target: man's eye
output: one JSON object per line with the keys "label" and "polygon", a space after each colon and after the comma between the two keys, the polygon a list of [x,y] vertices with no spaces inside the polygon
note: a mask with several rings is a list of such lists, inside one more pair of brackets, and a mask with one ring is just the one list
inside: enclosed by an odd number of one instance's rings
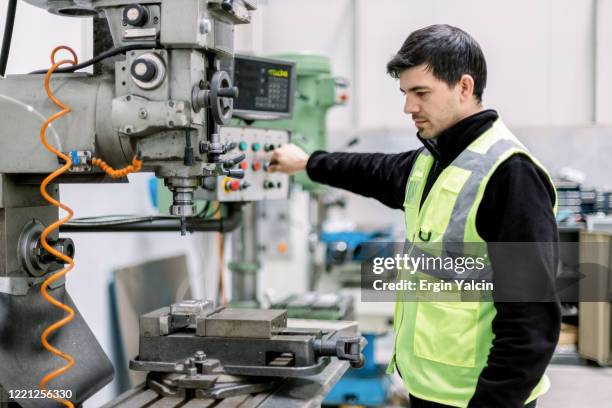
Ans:
{"label": "man's eye", "polygon": [[416,92],[417,96],[421,97],[425,96],[428,92],[424,91],[419,91],[421,92]]}

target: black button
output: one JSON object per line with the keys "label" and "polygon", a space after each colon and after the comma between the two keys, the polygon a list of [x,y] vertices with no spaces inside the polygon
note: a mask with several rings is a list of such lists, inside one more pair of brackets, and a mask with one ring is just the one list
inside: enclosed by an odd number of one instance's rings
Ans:
{"label": "black button", "polygon": [[145,25],[148,20],[149,13],[147,8],[139,4],[133,4],[126,6],[123,10],[123,21],[128,24],[139,27]]}
{"label": "black button", "polygon": [[131,68],[131,73],[134,78],[140,81],[144,82],[148,82],[155,78],[157,72],[157,68],[155,64],[151,61],[147,59],[143,58],[138,58],[132,63]]}

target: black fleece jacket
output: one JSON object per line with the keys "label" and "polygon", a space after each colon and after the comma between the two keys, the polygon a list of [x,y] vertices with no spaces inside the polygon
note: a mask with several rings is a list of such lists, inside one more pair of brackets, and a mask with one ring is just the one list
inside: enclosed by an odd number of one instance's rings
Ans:
{"label": "black fleece jacket", "polygon": [[[505,408],[521,408],[544,372],[551,358],[559,336],[561,315],[558,302],[498,302],[493,294],[497,313],[491,325],[495,336],[486,365],[480,375],[475,392],[468,407]],[[416,150],[395,154],[370,153],[314,152],[308,161],[307,172],[311,180],[373,198],[394,209],[403,209],[407,179],[418,154],[426,147],[435,159],[424,191],[423,200],[442,171],[474,140],[490,127],[498,118],[497,111],[485,110],[463,120],[442,132],[434,141],[421,139],[425,146]],[[531,160],[522,155],[513,155],[498,167],[491,177],[478,210],[476,222],[478,233],[488,243],[511,242],[558,243],[558,233],[552,208],[555,194],[547,178]],[[534,270],[541,282],[554,280],[558,257],[556,250],[550,250],[551,246],[534,246],[529,258],[537,263],[527,268],[518,268],[508,260],[508,254],[496,256],[495,249],[489,244],[494,287],[520,286],[515,283],[534,281]]]}

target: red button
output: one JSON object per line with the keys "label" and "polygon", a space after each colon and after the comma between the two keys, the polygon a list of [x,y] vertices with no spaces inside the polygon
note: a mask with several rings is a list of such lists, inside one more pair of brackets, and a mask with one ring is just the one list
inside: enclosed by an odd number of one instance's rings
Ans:
{"label": "red button", "polygon": [[253,161],[252,168],[254,171],[258,171],[261,167],[261,163],[259,161],[255,161],[254,163]]}
{"label": "red button", "polygon": [[244,162],[240,163],[240,168],[244,170],[246,170],[248,166],[248,163]]}
{"label": "red button", "polygon": [[234,180],[230,182],[229,183],[229,190],[233,191],[237,191],[240,190],[241,185],[239,180]]}

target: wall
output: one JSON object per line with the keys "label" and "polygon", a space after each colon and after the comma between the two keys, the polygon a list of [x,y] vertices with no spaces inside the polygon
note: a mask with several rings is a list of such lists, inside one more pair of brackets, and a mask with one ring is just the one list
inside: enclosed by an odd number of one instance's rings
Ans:
{"label": "wall", "polygon": [[[554,173],[566,165],[584,171],[590,183],[599,186],[607,184],[609,170],[606,161],[591,159],[609,146],[609,125],[612,121],[612,1],[530,0],[506,1],[468,0],[464,1],[436,0],[425,2],[402,0],[342,0],[334,1],[266,0],[260,8],[264,22],[261,27],[263,52],[315,50],[330,56],[335,73],[350,77],[353,100],[347,107],[333,108],[328,117],[329,150],[345,150],[345,142],[358,135],[362,142],[352,150],[394,152],[418,147],[419,143],[414,137],[416,130],[407,116],[402,112],[403,100],[396,81],[385,74],[386,64],[411,31],[431,24],[444,23],[459,26],[475,37],[482,47],[487,59],[489,75],[484,101],[486,107],[497,109],[507,124]],[[347,213],[365,227],[376,225],[402,225],[401,213],[386,208],[374,200],[349,194]]]}
{"label": "wall", "polygon": [[361,75],[358,80],[363,87],[359,113],[362,118],[361,125],[368,127],[377,127],[381,124],[392,127],[403,127],[405,120],[400,109],[392,109],[401,101],[396,82],[385,77],[385,64],[398,49],[410,31],[432,24],[445,23],[460,27],[469,33],[480,43],[488,62],[489,78],[485,98],[486,105],[498,109],[508,123],[515,125],[555,125],[582,124],[590,122],[592,107],[592,88],[588,78],[592,76],[592,2],[564,0],[533,1],[527,0],[496,2],[481,0],[456,1],[442,0],[416,3],[411,1],[384,0],[375,2],[359,1],[359,34]]}
{"label": "wall", "polygon": [[[73,48],[81,60],[90,59],[93,51],[93,44],[85,39],[91,38],[91,19],[71,19],[52,15],[23,1],[19,0],[13,34],[11,50],[7,67],[7,74],[26,73],[35,70],[44,68],[49,66],[51,50],[59,45],[65,45]],[[6,15],[6,5],[9,1],[3,1],[0,7],[0,36],[3,35]],[[58,54],[59,58],[65,54]]]}

